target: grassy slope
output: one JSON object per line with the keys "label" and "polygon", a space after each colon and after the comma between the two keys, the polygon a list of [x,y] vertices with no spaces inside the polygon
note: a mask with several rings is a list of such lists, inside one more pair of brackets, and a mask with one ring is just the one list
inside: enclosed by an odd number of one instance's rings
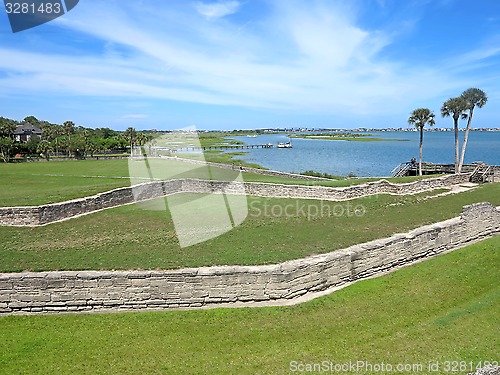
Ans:
{"label": "grassy slope", "polygon": [[[127,177],[128,173],[126,160],[102,160],[98,161],[57,161],[33,163],[11,164],[0,163],[0,206],[23,205],[34,205],[62,201],[79,197],[91,195],[116,188],[131,185],[128,179],[113,177]],[[107,178],[97,177],[84,177],[87,176],[108,176]]]}
{"label": "grassy slope", "polygon": [[[0,227],[0,271],[6,272],[27,270],[84,269],[136,269],[173,268],[219,264],[257,264],[274,263],[318,253],[322,253],[386,236],[457,216],[464,205],[481,201],[488,201],[500,206],[500,184],[486,184],[473,191],[422,201],[421,195],[404,197],[382,195],[367,197],[347,202],[321,202],[308,200],[249,198],[251,210],[245,222],[228,233],[203,243],[182,249],[178,245],[169,212],[143,210],[133,205],[111,209],[63,222],[35,228]],[[288,206],[293,215],[297,204],[307,210],[320,210],[323,203],[324,217],[307,218],[299,214],[292,217],[264,215],[265,205],[278,214]],[[367,213],[361,217],[344,215],[336,218],[332,213],[341,209],[348,210],[348,204],[352,208],[362,204]],[[332,214],[329,218],[326,207],[330,207]]]}
{"label": "grassy slope", "polygon": [[[36,205],[63,201],[95,194],[116,188],[130,186],[128,160],[111,160],[61,161],[53,161],[46,163],[0,164],[0,206]],[[328,181],[304,181],[281,177],[275,177],[249,173],[243,173],[244,181],[296,184],[335,186],[346,186],[376,180],[367,178],[363,179]],[[197,169],[186,172],[186,167],[191,169],[192,165],[180,162],[163,161],[154,161],[164,173],[162,177],[195,177],[208,178],[209,176],[201,170]],[[237,172],[218,168],[211,168],[212,179],[233,180]],[[406,178],[389,179],[394,182],[409,182],[415,180],[415,176]]]}
{"label": "grassy slope", "polygon": [[[343,187],[362,184],[381,180],[381,178],[371,178],[371,177],[334,180],[299,180],[292,178],[262,175],[258,174],[244,173],[244,180],[250,182],[265,182],[269,183],[292,184],[299,185],[320,186],[339,187]],[[441,177],[441,175],[426,175],[424,176],[413,176],[392,178],[382,178],[393,183],[407,183],[422,179]]]}
{"label": "grassy slope", "polygon": [[367,361],[374,363],[420,363],[426,366],[432,361],[440,362],[440,370],[432,374],[445,374],[443,361],[498,361],[500,292],[500,274],[494,265],[500,263],[500,236],[410,267],[380,278],[363,281],[330,295],[298,306],[274,308],[217,309],[213,310],[83,315],[0,317],[0,368],[2,373],[115,374],[252,374],[289,373],[290,361],[309,362],[332,361],[336,363]]}

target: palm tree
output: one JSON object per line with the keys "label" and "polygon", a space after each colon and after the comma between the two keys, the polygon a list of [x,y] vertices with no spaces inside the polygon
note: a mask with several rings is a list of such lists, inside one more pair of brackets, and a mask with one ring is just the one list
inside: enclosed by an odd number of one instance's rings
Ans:
{"label": "palm tree", "polygon": [[65,121],[63,124],[64,133],[69,137],[75,132],[75,124],[71,121]]}
{"label": "palm tree", "polygon": [[468,115],[468,120],[464,138],[464,141],[459,162],[458,172],[460,173],[463,165],[467,143],[474,109],[475,107],[482,108],[486,103],[488,99],[484,91],[477,88],[470,88],[462,93],[462,97],[467,101],[468,105],[469,114]]}
{"label": "palm tree", "polygon": [[100,147],[98,143],[98,139],[94,138],[91,138],[90,140],[86,142],[86,151],[89,152],[92,158],[94,157],[94,153],[98,151],[99,151]]}
{"label": "palm tree", "polygon": [[12,120],[6,118],[0,117],[0,137],[11,137],[15,131],[16,129],[16,123]]}
{"label": "palm tree", "polygon": [[10,157],[10,154],[14,146],[14,141],[9,137],[0,137],[0,155],[4,161],[4,162],[8,162]]}
{"label": "palm tree", "polygon": [[461,97],[451,98],[445,101],[441,109],[441,113],[443,117],[447,117],[451,116],[454,121],[455,149],[455,173],[458,173],[459,159],[459,149],[458,126],[459,118],[466,119],[468,115],[464,112],[467,110],[468,104],[464,98],[460,96]]}
{"label": "palm tree", "polygon": [[435,124],[434,119],[435,115],[430,109],[426,108],[419,108],[414,110],[408,120],[408,123],[417,127],[420,132],[419,158],[419,175],[422,176],[422,159],[423,133],[425,125],[428,124],[431,126]]}
{"label": "palm tree", "polygon": [[[68,145],[69,146],[71,142],[71,133],[72,135],[75,131],[75,124],[71,121],[65,121],[63,124],[63,130],[65,135],[68,136]],[[68,156],[72,155],[71,154],[71,151],[68,147],[67,152],[68,150]]]}
{"label": "palm tree", "polygon": [[54,150],[51,144],[48,140],[42,140],[38,143],[37,147],[36,152],[44,155],[47,161],[49,161],[50,156],[49,153]]}
{"label": "palm tree", "polygon": [[130,147],[131,157],[133,157],[133,147],[137,140],[137,132],[134,127],[131,127],[127,128],[123,135],[124,137],[128,142]]}

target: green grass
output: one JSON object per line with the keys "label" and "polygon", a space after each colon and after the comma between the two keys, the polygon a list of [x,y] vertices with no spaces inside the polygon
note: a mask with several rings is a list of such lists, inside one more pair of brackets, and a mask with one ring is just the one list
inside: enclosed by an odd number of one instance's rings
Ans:
{"label": "green grass", "polygon": [[213,150],[209,150],[204,152],[204,160],[208,162],[227,164],[234,165],[237,169],[241,165],[247,167],[265,169],[259,165],[254,163],[249,163],[243,160],[238,158],[238,157],[246,154],[246,152],[240,151],[227,151]]}
{"label": "green grass", "polygon": [[[24,163],[0,163],[0,207],[47,204],[87,196],[121,187],[130,186],[129,173],[129,162],[126,158],[118,160],[89,160],[59,161]],[[210,166],[210,176],[207,168],[200,168],[187,163],[158,159],[149,161],[161,172],[158,177],[165,178],[178,178],[187,177],[232,180],[237,176],[239,163],[235,163],[235,171]],[[374,178],[365,178],[345,180],[317,181],[298,180],[291,178],[269,176],[245,172],[242,177],[247,181],[306,185],[345,186],[363,183],[378,180]],[[388,179],[393,182],[411,182],[419,177],[406,177],[402,178]],[[229,156],[218,155],[222,158],[221,162],[229,162]],[[140,166],[140,161],[133,164]]]}
{"label": "green grass", "polygon": [[[472,191],[426,200],[421,199],[430,193],[407,196],[376,195],[347,202],[321,202],[312,200],[272,199],[249,197],[250,214],[241,225],[219,237],[196,245],[181,249],[177,241],[173,225],[168,212],[144,210],[134,205],[123,206],[43,227],[0,227],[0,272],[13,272],[25,270],[134,269],[164,269],[210,265],[239,264],[269,264],[334,250],[383,237],[458,216],[464,205],[487,200],[495,205],[500,205],[500,184],[486,184]],[[362,206],[366,213],[360,217],[354,215],[354,208]],[[314,216],[314,211],[321,212],[323,208],[323,216]],[[288,206],[288,216],[284,213]],[[338,217],[342,209],[344,214]]]}
{"label": "green grass", "polygon": [[182,148],[194,146],[200,146],[205,147],[225,145],[239,145],[244,143],[230,138],[230,134],[225,132],[211,132],[209,133],[190,133],[192,134],[184,133],[173,133],[162,135],[156,138],[155,139],[156,145],[172,148]]}
{"label": "green grass", "polygon": [[[7,374],[21,373],[34,374],[279,374],[290,373],[290,362],[313,363],[331,360],[334,364],[361,361],[396,365],[400,363],[423,364],[425,370],[409,374],[450,374],[444,371],[444,361],[498,361],[500,292],[500,275],[496,266],[500,261],[500,236],[418,264],[376,279],[366,280],[329,295],[304,304],[290,307],[256,308],[84,315],[22,316],[0,317],[0,372]],[[428,363],[438,361],[441,371],[433,372],[426,371]]]}
{"label": "green grass", "polygon": [[[358,178],[348,178],[342,177],[342,179],[322,180],[303,180],[287,177],[282,177],[248,173],[244,172],[243,176],[245,181],[252,182],[261,182],[281,184],[289,184],[300,185],[315,186],[344,187],[363,184],[370,182],[380,181],[381,178],[364,177]],[[382,178],[392,183],[408,183],[423,179],[440,177],[444,175],[426,175],[422,176],[394,177]]]}
{"label": "green grass", "polygon": [[76,160],[74,161],[59,161],[24,163],[0,163],[0,206],[27,205],[35,205],[62,201],[90,195],[120,187],[130,185],[129,179],[122,177],[128,177],[127,160]]}

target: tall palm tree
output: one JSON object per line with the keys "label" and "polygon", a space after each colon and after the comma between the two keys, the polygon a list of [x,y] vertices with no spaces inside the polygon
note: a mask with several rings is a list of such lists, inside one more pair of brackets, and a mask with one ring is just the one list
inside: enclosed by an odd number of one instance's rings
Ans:
{"label": "tall palm tree", "polygon": [[434,119],[435,115],[430,109],[426,108],[419,108],[414,110],[408,120],[409,124],[416,126],[420,133],[419,158],[419,175],[422,176],[422,160],[423,138],[423,133],[425,125],[433,126],[435,123]]}
{"label": "tall palm tree", "polygon": [[71,154],[71,151],[69,147],[69,146],[71,142],[71,133],[72,135],[75,131],[75,126],[74,122],[70,121],[65,121],[63,124],[63,129],[64,133],[68,138],[68,149],[67,147],[68,156],[72,155]]}
{"label": "tall palm tree", "polygon": [[63,124],[64,133],[69,137],[75,132],[75,124],[71,121],[65,121]]}
{"label": "tall palm tree", "polygon": [[48,140],[42,140],[38,143],[36,151],[38,153],[44,154],[45,157],[48,162],[50,158],[50,152],[53,151],[53,148],[51,144]]}
{"label": "tall palm tree", "polygon": [[488,99],[484,91],[477,88],[470,88],[462,93],[462,97],[467,101],[469,111],[467,125],[464,138],[464,142],[462,146],[461,156],[460,157],[458,170],[459,174],[461,172],[464,160],[466,148],[468,140],[471,123],[475,106],[482,108],[486,103]]}
{"label": "tall palm tree", "polygon": [[468,118],[466,112],[468,106],[467,102],[464,98],[460,96],[461,97],[451,98],[445,101],[441,109],[441,113],[443,117],[452,117],[454,122],[455,149],[455,173],[458,173],[459,159],[459,152],[458,123],[460,118],[464,119]]}
{"label": "tall palm tree", "polygon": [[134,145],[137,141],[137,132],[135,128],[131,127],[130,127],[128,128],[127,128],[123,135],[126,140],[127,140],[130,147],[131,158],[132,156],[133,158],[133,149]]}

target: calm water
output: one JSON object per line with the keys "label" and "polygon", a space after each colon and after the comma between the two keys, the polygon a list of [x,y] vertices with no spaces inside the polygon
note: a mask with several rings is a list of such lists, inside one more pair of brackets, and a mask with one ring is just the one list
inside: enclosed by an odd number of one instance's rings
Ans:
{"label": "calm water", "polygon": [[[391,172],[400,162],[408,161],[413,157],[418,159],[419,143],[419,134],[415,132],[370,132],[374,137],[401,140],[397,141],[363,142],[335,141],[293,138],[293,149],[253,149],[241,158],[246,161],[255,163],[270,169],[291,172],[300,172],[311,170],[337,175],[346,175],[353,172],[356,176],[388,176]],[[465,163],[470,163],[474,161],[483,161],[489,164],[500,165],[500,132],[471,132],[469,138],[465,159]],[[454,163],[454,137],[453,132],[424,132],[423,161],[438,163]],[[284,134],[263,135],[252,138],[244,136],[234,138],[242,141],[246,144],[260,144],[271,143],[275,146],[280,142],[288,142],[288,137]],[[460,132],[460,138],[462,143],[464,133]]]}

